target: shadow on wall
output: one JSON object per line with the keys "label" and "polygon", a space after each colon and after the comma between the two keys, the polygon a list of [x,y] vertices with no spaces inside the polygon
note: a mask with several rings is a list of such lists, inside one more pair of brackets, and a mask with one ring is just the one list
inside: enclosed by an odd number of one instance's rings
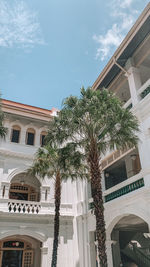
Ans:
{"label": "shadow on wall", "polygon": [[[59,236],[62,237],[63,237],[64,243],[65,244],[67,244],[68,240],[73,240],[73,221],[70,219],[67,220],[67,221],[62,218],[60,218],[60,232]],[[47,233],[48,237],[53,238],[54,230],[54,224],[53,219],[50,223],[50,227],[47,228]]]}
{"label": "shadow on wall", "polygon": [[78,263],[77,261],[76,267],[80,267],[79,261]]}

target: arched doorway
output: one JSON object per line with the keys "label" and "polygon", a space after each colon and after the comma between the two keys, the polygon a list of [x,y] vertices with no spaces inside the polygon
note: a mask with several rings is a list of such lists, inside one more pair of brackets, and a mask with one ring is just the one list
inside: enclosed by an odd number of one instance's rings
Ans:
{"label": "arched doorway", "polygon": [[112,247],[113,261],[113,267],[121,267],[119,266],[128,267],[149,267],[150,265],[150,236],[147,223],[144,220],[137,216],[133,215],[127,215],[120,219],[116,225],[115,225],[111,234],[112,243],[113,243]]}
{"label": "arched doorway", "polygon": [[32,238],[30,238],[26,236],[14,236],[0,241],[0,266],[3,267],[40,267],[40,251],[41,243],[38,241]]}

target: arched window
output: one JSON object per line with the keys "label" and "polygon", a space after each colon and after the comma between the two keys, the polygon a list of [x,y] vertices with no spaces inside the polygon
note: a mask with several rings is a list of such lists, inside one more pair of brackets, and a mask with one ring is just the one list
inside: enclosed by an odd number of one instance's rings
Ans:
{"label": "arched window", "polygon": [[45,144],[45,138],[47,134],[46,131],[42,131],[40,137],[40,142],[41,146],[44,146]]}
{"label": "arched window", "polygon": [[18,143],[19,143],[20,139],[20,135],[21,129],[19,126],[16,125],[12,127],[11,136],[11,142]]}
{"label": "arched window", "polygon": [[12,183],[10,187],[9,194],[9,199],[23,200],[26,201],[34,201],[38,202],[40,199],[39,191],[38,193],[36,189],[36,188],[33,187],[27,184],[23,184],[22,182],[20,183]]}
{"label": "arched window", "polygon": [[26,133],[26,144],[29,145],[34,145],[35,135],[35,130],[31,128],[29,128]]}

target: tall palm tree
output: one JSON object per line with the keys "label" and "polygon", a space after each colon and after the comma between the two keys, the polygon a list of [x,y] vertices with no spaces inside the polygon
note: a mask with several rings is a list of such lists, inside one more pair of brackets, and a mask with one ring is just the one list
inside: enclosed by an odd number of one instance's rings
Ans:
{"label": "tall palm tree", "polygon": [[[72,181],[78,177],[84,179],[84,174],[82,160],[82,156],[79,151],[76,150],[76,144],[70,143],[60,148],[54,143],[51,139],[47,145],[43,148],[39,148],[37,152],[34,160],[33,165],[28,171],[30,174],[37,175],[41,176],[43,178],[47,176],[54,179],[55,183],[54,184],[55,189],[54,190],[55,207],[54,226],[54,236],[53,245],[52,258],[51,267],[57,267],[57,259],[58,243],[59,233],[60,215],[61,193],[61,182],[71,177]],[[86,171],[85,174],[86,177]]]}
{"label": "tall palm tree", "polygon": [[102,195],[101,176],[102,169],[100,164],[102,156],[109,149],[122,149],[126,147],[131,147],[136,146],[138,139],[136,133],[138,130],[138,124],[137,120],[129,110],[123,108],[119,99],[106,89],[99,91],[94,91],[89,88],[86,90],[82,88],[80,97],[71,96],[65,99],[64,105],[57,118],[55,118],[56,124],[58,125],[56,129],[52,134],[59,139],[59,131],[61,131],[62,141],[67,140],[73,140],[82,150],[85,154],[86,162],[88,166],[89,170],[91,185],[91,189],[94,206],[96,221],[96,233],[98,244],[98,250],[100,265],[102,267],[107,267],[106,243],[105,245],[106,237],[104,214],[104,208]]}

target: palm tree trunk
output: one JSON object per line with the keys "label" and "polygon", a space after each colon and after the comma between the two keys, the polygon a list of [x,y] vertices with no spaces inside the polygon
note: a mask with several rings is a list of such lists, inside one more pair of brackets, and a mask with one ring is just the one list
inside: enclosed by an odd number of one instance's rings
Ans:
{"label": "palm tree trunk", "polygon": [[56,267],[57,265],[57,257],[58,247],[59,231],[59,227],[60,221],[59,223],[60,217],[60,211],[61,195],[61,181],[60,172],[58,171],[56,176],[55,187],[55,209],[54,226],[54,234],[53,247],[52,258],[51,267]]}
{"label": "palm tree trunk", "polygon": [[105,243],[106,239],[106,234],[104,218],[104,208],[102,195],[101,178],[101,174],[99,161],[99,157],[96,140],[92,139],[90,147],[88,157],[88,161],[90,165],[91,185],[91,189],[94,206],[96,219],[96,235],[98,243],[98,252],[99,256],[100,264],[101,267],[108,267],[107,262],[106,247]]}

